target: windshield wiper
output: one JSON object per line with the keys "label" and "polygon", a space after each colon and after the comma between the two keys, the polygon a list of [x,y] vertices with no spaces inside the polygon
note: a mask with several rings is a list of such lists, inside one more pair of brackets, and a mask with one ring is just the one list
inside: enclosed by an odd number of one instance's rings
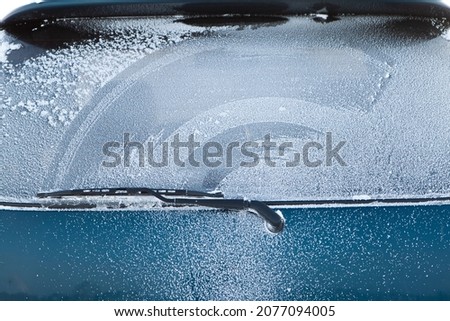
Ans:
{"label": "windshield wiper", "polygon": [[163,201],[169,200],[165,197],[169,196],[202,197],[222,198],[225,196],[220,192],[203,192],[187,190],[173,189],[161,189],[139,188],[97,188],[93,189],[79,189],[55,191],[56,192],[38,193],[37,198],[52,198],[92,196],[153,196]]}
{"label": "windshield wiper", "polygon": [[[172,189],[129,188],[99,188],[97,189],[86,189],[66,190],[37,194],[37,198],[42,198],[61,199],[67,197],[103,197],[112,196],[116,197],[137,196],[151,196],[166,204],[174,206],[200,206],[212,208],[231,210],[248,210],[255,213],[264,220],[269,231],[273,233],[278,233],[282,231],[285,224],[284,219],[281,214],[276,212],[264,203],[259,201],[243,199],[225,199],[221,192],[216,192],[208,193],[196,191]],[[66,208],[67,205],[71,208],[77,208],[76,206],[80,206],[79,208],[92,208],[96,205],[88,203],[68,204],[53,204],[45,207],[58,208]]]}

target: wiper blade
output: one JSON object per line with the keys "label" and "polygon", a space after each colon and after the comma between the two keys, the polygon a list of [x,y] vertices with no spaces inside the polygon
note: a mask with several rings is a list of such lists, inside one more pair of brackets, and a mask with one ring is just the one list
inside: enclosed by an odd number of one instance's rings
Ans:
{"label": "wiper blade", "polygon": [[[209,193],[189,190],[167,189],[133,188],[100,188],[98,189],[87,189],[65,190],[53,192],[41,193],[36,194],[38,198],[42,198],[61,199],[67,197],[103,197],[112,196],[116,197],[135,196],[152,196],[166,204],[176,206],[200,206],[212,208],[232,210],[248,210],[254,212],[264,220],[269,231],[273,233],[278,233],[283,230],[285,223],[283,216],[278,212],[276,212],[264,203],[259,201],[243,199],[225,199],[221,192],[215,192]],[[82,203],[80,204],[67,204],[73,208],[78,208],[75,206],[83,206],[80,208],[92,208],[89,206],[95,206],[88,203]],[[60,208],[66,204],[52,204],[53,208]]]}
{"label": "wiper blade", "polygon": [[153,196],[161,200],[166,201],[166,197],[180,196],[189,197],[203,197],[222,198],[225,196],[220,192],[205,192],[176,189],[160,189],[138,188],[100,188],[96,189],[82,189],[64,190],[52,192],[40,193],[36,194],[38,198],[57,198],[66,197],[99,196]]}

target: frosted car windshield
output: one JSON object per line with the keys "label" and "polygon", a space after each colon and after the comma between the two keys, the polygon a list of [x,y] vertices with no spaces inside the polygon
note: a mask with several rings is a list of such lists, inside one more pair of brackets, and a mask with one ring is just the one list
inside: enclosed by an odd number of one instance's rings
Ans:
{"label": "frosted car windshield", "polygon": [[450,99],[447,20],[443,18],[369,17],[340,17],[327,24],[320,15],[298,17],[260,16],[256,19],[225,17],[210,19],[181,17],[66,19],[44,22],[27,36],[18,37],[2,30],[1,100],[1,197],[8,200],[28,200],[43,191],[80,188],[123,187],[179,188],[203,191],[221,190],[227,197],[246,197],[262,200],[285,200],[368,197],[417,197],[448,194],[450,185],[448,169],[450,164],[448,103]]}
{"label": "frosted car windshield", "polygon": [[449,38],[448,4],[441,1],[329,1],[326,5],[308,1],[273,1],[263,4],[258,1],[223,2],[93,1],[48,0],[15,10],[2,21],[0,39],[0,300],[448,300],[450,296],[450,187]]}

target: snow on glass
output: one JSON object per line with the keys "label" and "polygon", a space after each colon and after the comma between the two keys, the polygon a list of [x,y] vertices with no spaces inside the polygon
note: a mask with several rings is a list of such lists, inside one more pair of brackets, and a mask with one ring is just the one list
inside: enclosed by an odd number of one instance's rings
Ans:
{"label": "snow on glass", "polygon": [[[213,27],[193,27],[176,21],[179,17],[170,18],[87,21],[83,27],[101,30],[98,37],[69,44],[60,48],[46,49],[31,57],[22,58],[28,46],[2,31],[0,49],[0,143],[6,152],[1,157],[3,197],[30,197],[41,190],[109,186],[139,186],[199,189],[221,189],[226,195],[263,199],[285,199],[390,195],[400,196],[449,193],[450,133],[449,92],[448,88],[450,69],[447,21],[422,21],[415,30],[407,18],[389,17],[346,17],[328,24],[315,23],[311,17],[295,17],[284,23],[257,28]],[[173,166],[158,168],[133,166],[109,169],[101,166],[104,156],[101,149],[104,143],[121,138],[128,131],[136,141],[168,140],[178,133],[184,138],[193,133],[202,144],[209,141],[249,140],[259,141],[269,132],[279,142],[292,141],[295,146],[307,140],[322,140],[330,131],[337,140],[346,140],[344,155],[347,166],[314,169],[258,166],[250,168],[180,168]]]}

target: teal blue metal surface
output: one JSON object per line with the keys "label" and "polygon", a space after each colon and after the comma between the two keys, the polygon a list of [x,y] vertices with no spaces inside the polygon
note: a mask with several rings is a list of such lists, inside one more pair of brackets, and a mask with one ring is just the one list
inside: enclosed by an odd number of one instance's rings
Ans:
{"label": "teal blue metal surface", "polygon": [[301,300],[450,300],[450,206],[433,206],[401,207],[379,207],[303,209],[282,209],[288,223],[283,234],[275,236],[266,232],[256,217],[243,212],[236,215],[219,211],[118,211],[112,212],[0,211],[0,299],[37,300]]}

